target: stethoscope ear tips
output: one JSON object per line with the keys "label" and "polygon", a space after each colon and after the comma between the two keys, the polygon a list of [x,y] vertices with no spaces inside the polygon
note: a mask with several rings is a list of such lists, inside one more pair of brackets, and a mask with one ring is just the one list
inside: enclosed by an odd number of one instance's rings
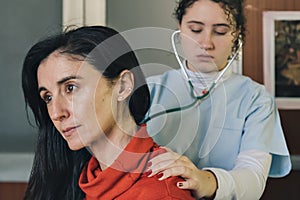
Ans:
{"label": "stethoscope ear tips", "polygon": [[177,34],[181,32],[180,30],[177,30],[173,32],[173,35]]}

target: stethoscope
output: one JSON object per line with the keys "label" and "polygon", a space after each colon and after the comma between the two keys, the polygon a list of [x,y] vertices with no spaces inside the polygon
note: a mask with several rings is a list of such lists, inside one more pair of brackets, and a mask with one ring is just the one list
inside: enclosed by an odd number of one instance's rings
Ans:
{"label": "stethoscope", "polygon": [[221,79],[231,66],[238,54],[242,47],[242,42],[240,42],[239,46],[236,52],[235,52],[221,72],[217,75],[211,84],[204,90],[202,91],[205,91],[199,94],[201,95],[196,95],[194,92],[194,87],[191,79],[188,75],[186,67],[184,67],[183,63],[180,58],[176,47],[175,40],[175,36],[180,33],[180,29],[172,33],[171,38],[172,49],[173,49],[175,56],[182,72],[190,88],[190,93],[191,95],[195,100],[190,104],[180,107],[173,108],[161,111],[153,114],[149,116],[143,120],[143,123],[145,123],[152,119],[165,114],[184,110],[188,109],[194,106],[199,104],[203,100],[211,94],[213,90]]}

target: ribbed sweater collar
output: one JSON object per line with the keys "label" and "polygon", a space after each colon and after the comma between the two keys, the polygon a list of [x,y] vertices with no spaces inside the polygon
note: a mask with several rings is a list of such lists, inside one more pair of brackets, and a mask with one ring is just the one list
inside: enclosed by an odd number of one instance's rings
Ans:
{"label": "ribbed sweater collar", "polygon": [[146,168],[147,162],[152,157],[150,152],[152,151],[153,147],[158,147],[153,141],[151,137],[149,137],[145,126],[142,126],[131,140],[124,150],[114,162],[111,166],[102,171],[100,167],[99,163],[95,157],[92,157],[85,168],[81,174],[79,181],[79,185],[86,195],[86,200],[111,199],[115,198],[130,188],[139,178]]}

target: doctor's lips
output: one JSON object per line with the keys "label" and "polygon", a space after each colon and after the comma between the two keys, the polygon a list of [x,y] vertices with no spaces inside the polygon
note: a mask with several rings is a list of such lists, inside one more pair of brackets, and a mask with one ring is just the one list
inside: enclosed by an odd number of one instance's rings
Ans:
{"label": "doctor's lips", "polygon": [[78,128],[82,125],[76,125],[78,126],[69,127],[62,130],[62,132],[65,137],[70,137],[75,131],[76,133],[77,128]]}
{"label": "doctor's lips", "polygon": [[200,54],[195,56],[202,61],[210,62],[213,61],[214,57],[210,55],[204,54]]}

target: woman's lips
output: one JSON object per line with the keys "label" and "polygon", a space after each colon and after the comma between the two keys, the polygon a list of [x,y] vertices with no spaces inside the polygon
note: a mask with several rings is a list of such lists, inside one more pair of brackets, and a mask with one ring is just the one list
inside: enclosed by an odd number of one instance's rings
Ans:
{"label": "woman's lips", "polygon": [[69,127],[62,130],[63,134],[66,138],[71,136],[75,131],[76,133],[77,128],[81,126],[79,125],[77,126]]}

